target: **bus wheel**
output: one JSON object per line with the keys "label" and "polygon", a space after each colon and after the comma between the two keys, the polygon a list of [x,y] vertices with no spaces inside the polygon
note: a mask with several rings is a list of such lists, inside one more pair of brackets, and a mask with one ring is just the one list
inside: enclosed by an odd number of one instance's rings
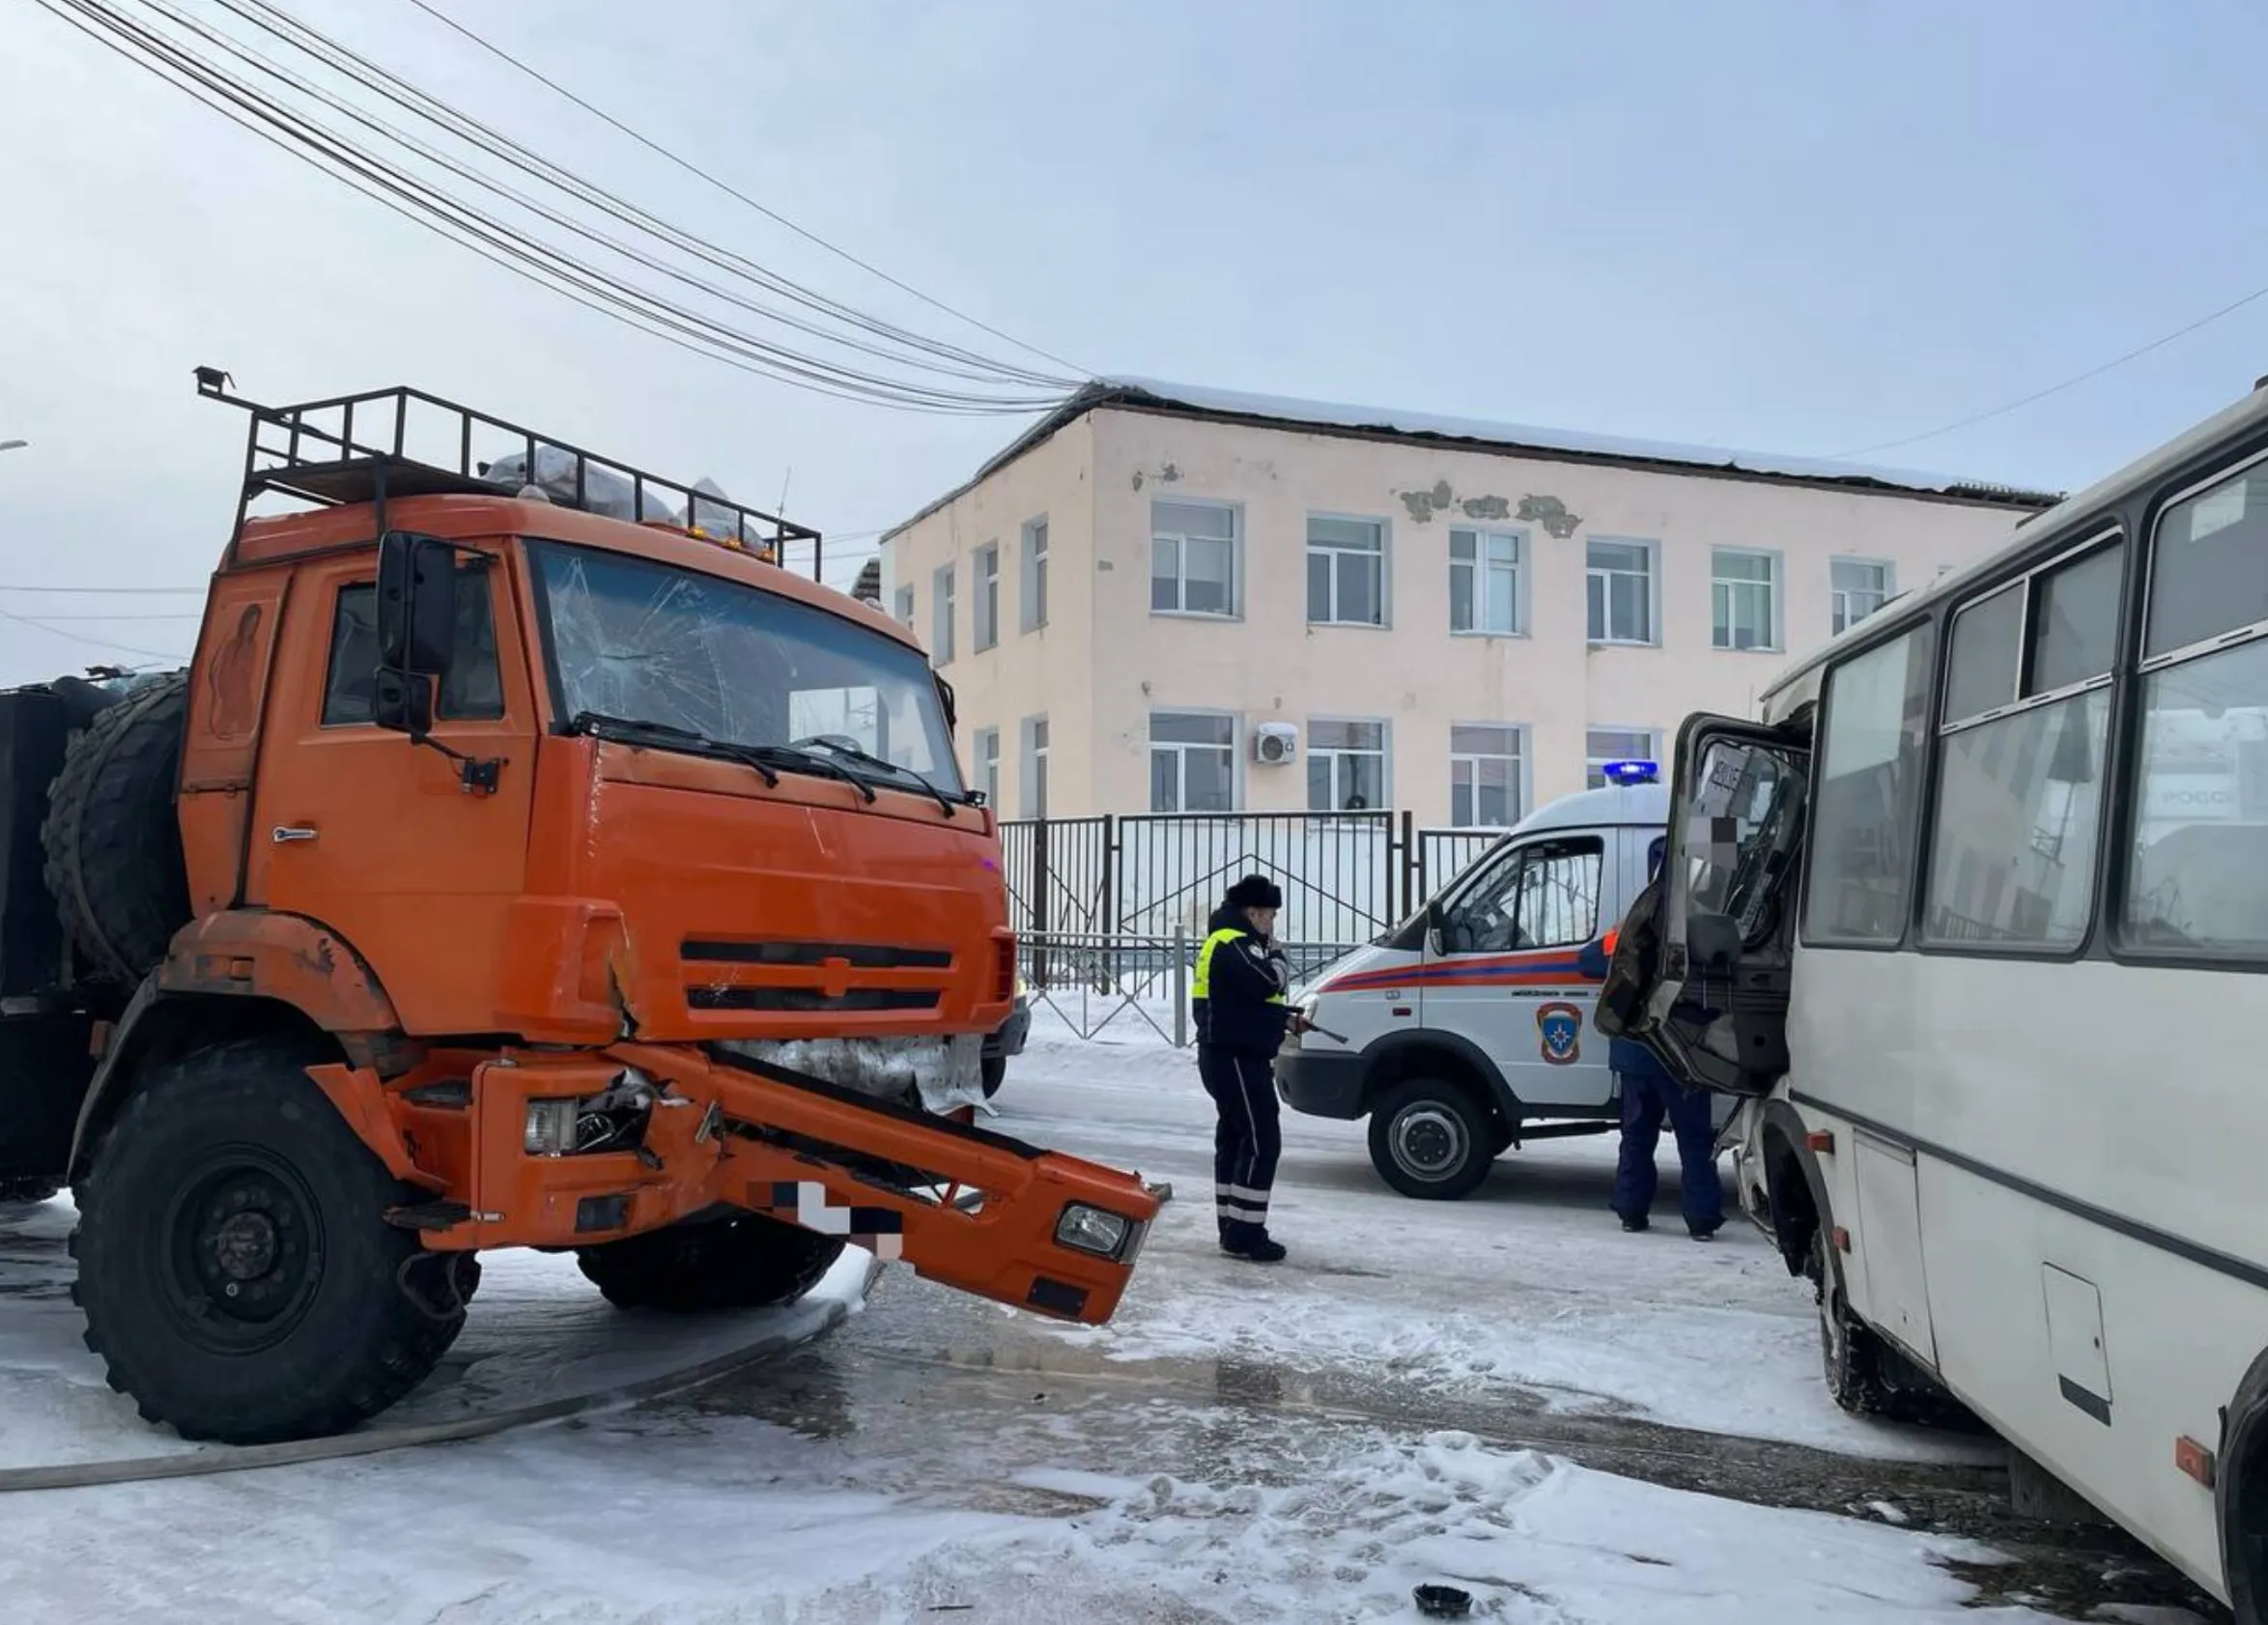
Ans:
{"label": "bus wheel", "polygon": [[725,1218],[685,1221],[644,1234],[578,1250],[580,1268],[610,1303],[621,1308],[648,1308],[689,1314],[761,1307],[796,1301],[816,1285],[840,1255],[846,1243],[842,1238],[827,1236],[759,1214],[744,1213]]}
{"label": "bus wheel", "polygon": [[1485,1181],[1492,1163],[1501,1129],[1492,1113],[1460,1086],[1443,1079],[1420,1077],[1401,1083],[1376,1104],[1370,1117],[1369,1149],[1375,1167],[1389,1185],[1402,1194],[1420,1199],[1454,1200],[1469,1194]]}
{"label": "bus wheel", "polygon": [[1852,1318],[1843,1297],[1838,1273],[1829,1256],[1829,1226],[1816,1226],[1806,1271],[1815,1287],[1824,1378],[1833,1401],[1848,1413],[1876,1416],[1890,1411],[1890,1391],[1882,1377],[1878,1348],[1869,1332]]}
{"label": "bus wheel", "polygon": [[156,1066],[141,1077],[103,1136],[75,1193],[80,1219],[69,1244],[78,1267],[72,1297],[86,1316],[85,1344],[105,1361],[110,1386],[133,1398],[144,1420],[170,1424],[185,1439],[250,1444],[335,1435],[390,1407],[427,1377],[460,1331],[478,1265],[468,1256],[426,1253],[416,1233],[388,1225],[383,1212],[421,1194],[392,1178],[304,1073],[314,1057],[305,1046],[270,1035],[221,1043]]}

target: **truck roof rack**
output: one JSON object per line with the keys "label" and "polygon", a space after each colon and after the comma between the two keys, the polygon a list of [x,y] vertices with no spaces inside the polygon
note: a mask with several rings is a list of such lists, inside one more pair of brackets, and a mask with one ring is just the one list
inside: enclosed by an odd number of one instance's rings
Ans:
{"label": "truck roof rack", "polygon": [[388,499],[437,495],[514,495],[531,481],[553,502],[638,523],[666,526],[784,564],[787,542],[810,543],[812,579],[821,580],[821,531],[727,499],[713,488],[669,480],[406,385],[284,407],[264,406],[230,393],[234,380],[217,368],[198,367],[198,393],[243,410],[251,416],[238,530],[255,498],[273,492],[323,505],[375,503],[384,530],[383,507]]}

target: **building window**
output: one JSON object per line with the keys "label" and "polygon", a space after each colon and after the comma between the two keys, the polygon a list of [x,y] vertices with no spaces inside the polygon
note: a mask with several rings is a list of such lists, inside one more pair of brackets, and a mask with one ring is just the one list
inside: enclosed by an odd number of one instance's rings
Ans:
{"label": "building window", "polygon": [[2112,659],[2124,550],[2113,544],[2043,571],[1954,614],[1942,736],[1923,933],[1933,941],[2069,950],[2081,944],[2090,924]]}
{"label": "building window", "polygon": [[2147,669],[2140,682],[2141,744],[2135,759],[2137,822],[2123,911],[2124,935],[2133,946],[2180,953],[2242,954],[2255,958],[2268,951],[2268,644],[2258,625],[2268,611],[2268,463],[2259,463],[2165,509],[2153,542],[2142,652]]}
{"label": "building window", "polygon": [[955,568],[951,563],[939,568],[935,573],[933,583],[932,663],[940,668],[954,659],[955,603]]}
{"label": "building window", "polygon": [[1308,613],[1310,624],[1384,626],[1385,622],[1385,525],[1383,521],[1310,516],[1307,522]]}
{"label": "building window", "polygon": [[1591,789],[1606,785],[1605,767],[1612,762],[1628,760],[1658,760],[1658,734],[1651,730],[1593,727],[1586,731],[1587,767],[1586,784]]}
{"label": "building window", "polygon": [[1023,525],[1021,593],[1021,629],[1028,633],[1044,627],[1048,620],[1048,520],[1042,517]]}
{"label": "building window", "polygon": [[999,641],[1000,577],[998,544],[989,544],[975,555],[974,567],[975,583],[972,610],[974,650],[980,652],[996,646]]}
{"label": "building window", "polygon": [[1509,828],[1522,816],[1522,730],[1517,727],[1498,725],[1454,725],[1451,731],[1452,824],[1459,828]]}
{"label": "building window", "polygon": [[1880,610],[1892,594],[1892,566],[1888,563],[1838,557],[1830,562],[1831,609],[1832,633],[1839,634]]}
{"label": "building window", "polygon": [[915,589],[911,584],[896,587],[893,597],[895,618],[910,632],[914,630],[916,617]]}
{"label": "building window", "polygon": [[1049,720],[1044,716],[1026,718],[1022,725],[1022,794],[1023,813],[1027,818],[1044,819],[1049,816],[1048,769],[1050,735]]}
{"label": "building window", "polygon": [[1587,544],[1588,637],[1589,642],[1649,644],[1655,641],[1654,545],[1648,542],[1593,541]]}
{"label": "building window", "polygon": [[1772,650],[1778,648],[1777,591],[1778,559],[1774,554],[1716,548],[1713,553],[1713,646],[1721,650]]}
{"label": "building window", "polygon": [[975,785],[984,793],[987,805],[997,809],[999,804],[1001,741],[999,727],[987,727],[976,730],[972,736]]}
{"label": "building window", "polygon": [[1153,613],[1233,617],[1238,612],[1239,510],[1217,503],[1161,499],[1151,502],[1152,541],[1151,565],[1151,605]]}
{"label": "building window", "polygon": [[1515,635],[1521,630],[1519,587],[1522,537],[1517,533],[1454,528],[1450,532],[1450,588],[1452,632],[1463,634]]}
{"label": "building window", "polygon": [[1931,628],[1924,626],[1836,668],[1829,676],[1819,788],[1810,815],[1809,881],[1803,919],[1805,940],[1893,945],[1904,938],[1911,883],[1913,841],[1920,796],[1932,651]]}
{"label": "building window", "polygon": [[1154,812],[1226,812],[1233,810],[1236,721],[1233,715],[1214,713],[1157,713],[1150,716],[1150,810]]}
{"label": "building window", "polygon": [[1386,807],[1386,725],[1378,722],[1311,721],[1309,728],[1308,773],[1309,811],[1341,812],[1375,810]]}

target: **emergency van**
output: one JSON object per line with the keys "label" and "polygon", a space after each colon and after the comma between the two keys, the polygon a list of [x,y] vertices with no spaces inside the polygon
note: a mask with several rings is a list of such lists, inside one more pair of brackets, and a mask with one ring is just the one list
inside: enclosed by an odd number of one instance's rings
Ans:
{"label": "emergency van", "polygon": [[[1651,762],[1609,763],[1606,785],[1555,800],[1519,823],[1398,927],[1324,968],[1291,994],[1314,1030],[1290,1038],[1276,1064],[1279,1095],[1293,1111],[1350,1122],[1368,1116],[1371,1159],[1387,1183],[1406,1196],[1459,1199],[1481,1185],[1496,1156],[1527,1140],[1603,1132],[1619,1125],[1620,1102],[1605,1038],[1592,1025],[1599,983],[1581,974],[1577,951],[1619,923],[1662,858],[1670,798]],[[1738,1102],[1718,1096],[1715,1112],[1720,1131]]]}

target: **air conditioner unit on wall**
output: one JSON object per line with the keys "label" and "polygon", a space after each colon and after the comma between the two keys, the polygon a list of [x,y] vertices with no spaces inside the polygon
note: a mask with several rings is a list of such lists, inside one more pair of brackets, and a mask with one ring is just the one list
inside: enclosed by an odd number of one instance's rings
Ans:
{"label": "air conditioner unit on wall", "polygon": [[1271,722],[1255,725],[1252,739],[1252,752],[1255,762],[1263,765],[1286,765],[1297,760],[1298,727],[1290,723]]}

